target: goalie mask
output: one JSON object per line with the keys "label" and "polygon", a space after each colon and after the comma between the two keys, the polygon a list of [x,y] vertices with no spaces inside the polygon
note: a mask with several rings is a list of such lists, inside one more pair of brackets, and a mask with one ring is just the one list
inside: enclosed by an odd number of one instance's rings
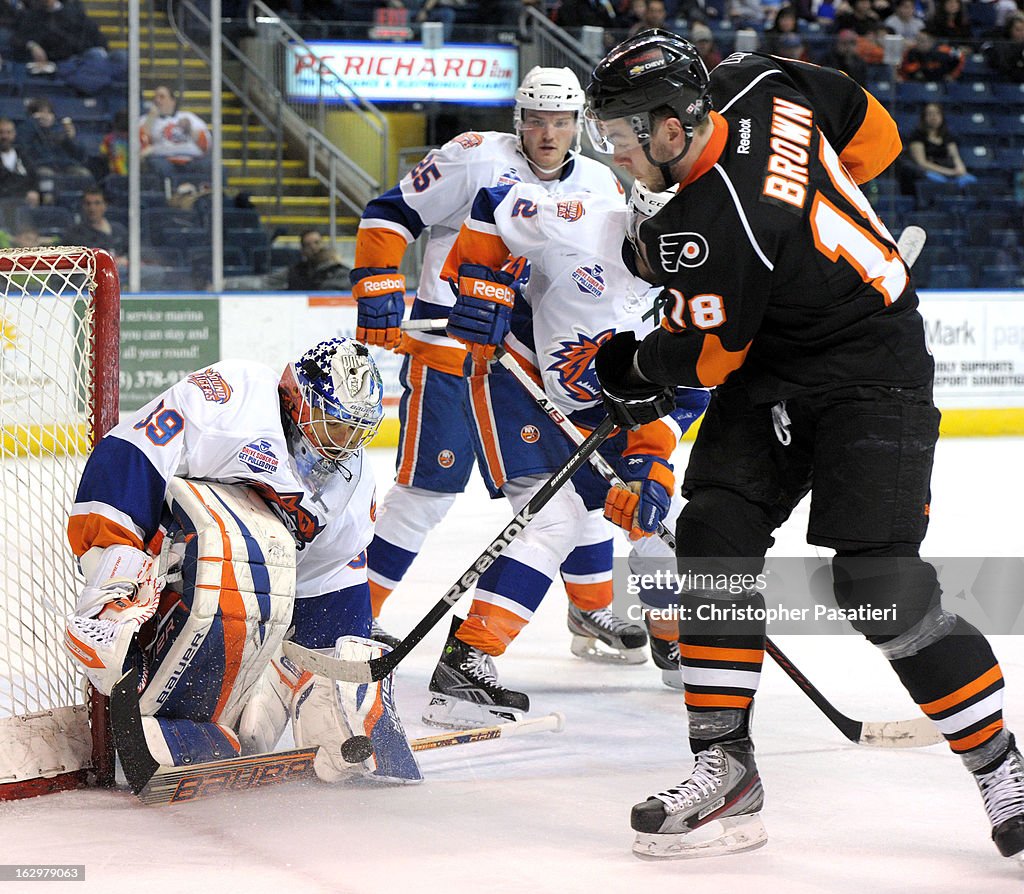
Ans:
{"label": "goalie mask", "polygon": [[[514,126],[519,150],[538,171],[549,174],[558,171],[579,154],[582,128],[582,113],[584,105],[584,94],[577,77],[569,68],[548,68],[537,66],[528,72],[515,94]],[[529,111],[540,112],[572,112],[575,137],[565,157],[554,167],[546,168],[530,158],[524,145],[523,134],[529,129]]]}
{"label": "goalie mask", "polygon": [[[320,343],[308,351],[296,362],[286,367],[279,385],[282,408],[308,451],[333,465],[343,462],[354,454],[375,435],[383,418],[383,386],[380,374],[367,348],[362,344],[346,338],[335,338]],[[294,458],[302,466],[297,450]]]}
{"label": "goalie mask", "polygon": [[[597,151],[608,155],[627,151],[640,145],[650,163],[660,168],[666,184],[673,182],[668,169],[684,157],[691,144],[695,128],[707,117],[712,107],[707,69],[693,45],[676,34],[658,29],[648,29],[617,45],[596,67],[587,89],[587,108],[585,119],[588,135]],[[685,142],[683,150],[674,158],[664,161],[651,157],[650,144],[657,117],[655,111],[678,118],[684,128]]]}

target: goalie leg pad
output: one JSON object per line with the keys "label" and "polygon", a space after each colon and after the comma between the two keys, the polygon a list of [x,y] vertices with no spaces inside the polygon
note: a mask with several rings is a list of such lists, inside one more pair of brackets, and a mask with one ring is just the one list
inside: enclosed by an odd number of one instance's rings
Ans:
{"label": "goalie leg pad", "polygon": [[[300,747],[319,746],[314,768],[318,777],[328,783],[361,776],[375,781],[404,783],[421,781],[422,776],[395,708],[393,698],[393,675],[377,683],[364,684],[335,682],[314,675],[299,691],[294,702],[293,721],[296,744]],[[367,661],[380,656],[387,648],[378,642],[360,637],[342,637],[337,642],[333,655],[344,660]],[[364,736],[370,739],[374,752],[364,760],[352,764],[343,754],[343,745],[354,736]]]}
{"label": "goalie leg pad", "polygon": [[312,675],[299,669],[288,659],[279,653],[253,688],[239,721],[238,736],[244,754],[258,754],[274,750],[291,716],[293,703],[300,689],[311,679]]}
{"label": "goalie leg pad", "polygon": [[140,698],[142,714],[236,723],[250,691],[276,653],[290,623],[295,589],[295,542],[285,527],[250,488],[173,478],[166,493],[170,516],[161,554],[170,580],[181,579],[162,598],[159,625],[154,647],[152,680]]}
{"label": "goalie leg pad", "polygon": [[149,752],[161,766],[184,766],[236,757],[241,754],[239,741],[234,732],[226,725],[210,722],[198,722],[187,720],[151,717],[143,716],[142,725]]}

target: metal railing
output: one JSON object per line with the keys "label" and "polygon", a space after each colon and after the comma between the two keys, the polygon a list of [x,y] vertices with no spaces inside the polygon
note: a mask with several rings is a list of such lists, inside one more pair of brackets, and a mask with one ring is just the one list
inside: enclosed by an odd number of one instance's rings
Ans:
{"label": "metal railing", "polygon": [[[243,108],[242,151],[242,174],[248,173],[248,163],[259,155],[250,148],[249,123],[254,118],[275,145],[275,195],[279,208],[285,193],[282,161],[288,146],[307,158],[307,175],[317,180],[328,192],[331,240],[336,239],[336,210],[339,205],[358,216],[367,202],[382,190],[386,177],[388,154],[388,122],[374,105],[360,98],[342,79],[334,77],[326,63],[310,50],[304,39],[278,17],[270,7],[257,0],[249,6],[249,30],[254,36],[242,39],[242,48],[226,37],[221,41],[225,59],[223,85],[236,95]],[[208,37],[210,24],[207,15],[190,0],[176,0],[169,4],[168,18],[177,35],[201,58],[209,62],[208,48],[202,44]],[[324,135],[328,112],[338,110],[352,113],[345,126],[346,133],[375,162],[371,170],[367,170]],[[301,103],[289,98],[285,89],[287,68],[298,60],[321,73],[319,95]]]}
{"label": "metal railing", "polygon": [[567,67],[574,71],[584,85],[588,82],[594,67],[604,53],[603,44],[604,29],[585,27],[582,34],[583,40],[578,40],[550,20],[545,14],[530,6],[524,6],[520,16],[519,32],[521,68],[524,72],[537,65],[545,67]]}

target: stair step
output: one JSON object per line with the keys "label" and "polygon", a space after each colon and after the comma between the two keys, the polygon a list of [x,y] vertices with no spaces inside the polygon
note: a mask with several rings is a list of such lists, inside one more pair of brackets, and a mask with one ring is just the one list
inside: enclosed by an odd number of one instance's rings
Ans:
{"label": "stair step", "polygon": [[[280,203],[283,206],[300,206],[306,208],[316,207],[325,209],[329,208],[330,200],[328,196],[321,195],[319,196],[282,196]],[[277,204],[277,199],[273,196],[262,196],[254,195],[252,198],[253,203],[258,205],[267,204]]]}
{"label": "stair step", "polygon": [[[314,215],[280,214],[270,212],[260,215],[262,221],[266,224],[299,225],[304,225],[312,227],[324,227],[328,225],[329,219],[327,215]],[[358,224],[358,218],[350,216],[342,217],[338,216],[336,220],[338,227],[348,227],[355,228]]]}
{"label": "stair step", "polygon": [[[150,46],[155,50],[159,52],[176,52],[180,44],[178,41],[170,39],[164,40],[156,40],[151,44],[144,38],[142,42],[141,55],[144,56],[148,54]],[[122,50],[127,51],[129,43],[127,39],[109,38],[108,43],[110,50]]]}
{"label": "stair step", "polygon": [[[263,176],[241,175],[229,175],[229,185],[233,187],[242,187],[253,188],[263,186],[273,189],[276,185],[276,180]],[[281,178],[282,186],[294,189],[309,188],[320,188],[320,182],[313,178],[303,177],[286,177]]]}
{"label": "stair step", "polygon": [[[274,159],[265,159],[249,159],[248,164],[248,168],[269,169],[275,170],[279,167],[284,171],[300,172],[306,169],[306,163],[300,160],[288,159],[284,159],[280,164]],[[243,160],[239,158],[225,158],[222,163],[225,168],[242,168],[244,164]]]}

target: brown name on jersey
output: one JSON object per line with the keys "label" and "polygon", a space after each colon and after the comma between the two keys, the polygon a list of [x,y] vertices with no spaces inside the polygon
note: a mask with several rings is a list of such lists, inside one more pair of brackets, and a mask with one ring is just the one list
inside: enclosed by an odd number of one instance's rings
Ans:
{"label": "brown name on jersey", "polygon": [[769,142],[771,152],[767,164],[767,171],[762,190],[766,197],[784,202],[797,208],[802,208],[807,195],[809,148],[813,131],[813,115],[810,109],[779,97],[774,97]]}

